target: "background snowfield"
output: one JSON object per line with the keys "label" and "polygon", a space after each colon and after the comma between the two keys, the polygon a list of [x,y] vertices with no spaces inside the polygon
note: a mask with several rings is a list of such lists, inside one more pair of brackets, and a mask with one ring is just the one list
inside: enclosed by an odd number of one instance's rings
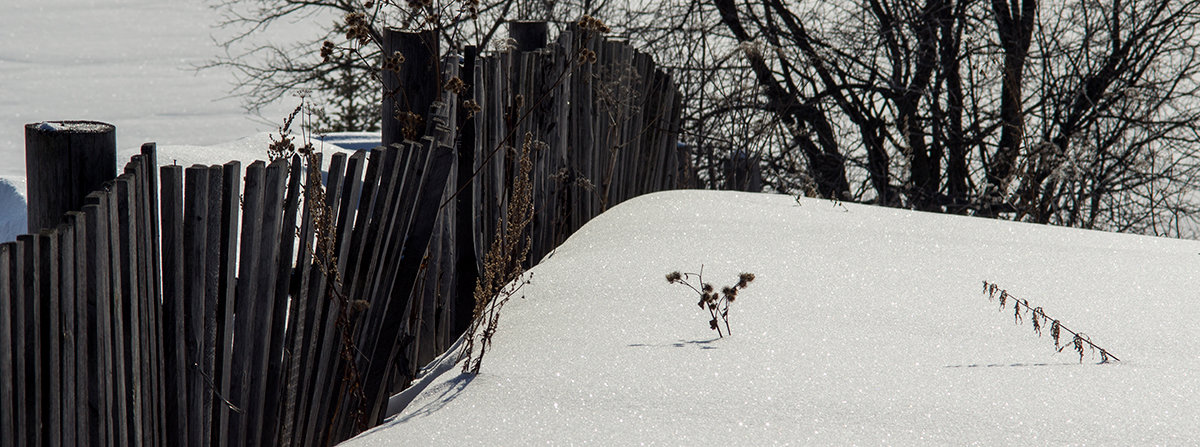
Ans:
{"label": "background snowfield", "polygon": [[[774,195],[703,191],[675,191],[643,196],[622,204],[594,219],[530,272],[533,280],[503,308],[499,330],[478,376],[462,375],[457,367],[425,378],[425,389],[404,412],[348,444],[355,446],[378,446],[412,442],[437,445],[630,444],[690,445],[1001,444],[1171,445],[1200,440],[1200,303],[1195,296],[1200,243],[895,210]],[[1037,338],[1027,318],[1015,325],[1011,305],[1002,312],[982,292],[982,280],[993,281],[1120,357],[1121,363],[1100,365],[1098,354],[1080,359],[1072,352],[1055,353],[1049,334]],[[703,263],[705,281],[731,286],[742,271],[758,275],[729,312],[733,336],[718,340],[690,289],[664,281],[669,271],[697,272]]]}
{"label": "background snowfield", "polygon": [[[235,79],[232,73],[221,69],[196,71],[195,67],[208,62],[223,51],[213,43],[211,35],[225,32],[214,28],[219,16],[201,1],[125,0],[19,0],[5,3],[0,18],[0,126],[0,176],[24,176],[24,124],[52,120],[96,120],[116,125],[118,150],[135,149],[147,141],[165,145],[209,145],[230,141],[260,132],[273,131],[300,100],[282,101],[262,111],[262,117],[249,116],[242,110],[240,99],[228,96]],[[279,38],[288,38],[298,30],[288,29]]]}

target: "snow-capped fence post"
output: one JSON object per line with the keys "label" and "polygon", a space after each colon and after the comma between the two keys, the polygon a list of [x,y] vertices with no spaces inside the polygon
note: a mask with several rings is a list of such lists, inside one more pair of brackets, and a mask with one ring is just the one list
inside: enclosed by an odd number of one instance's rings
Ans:
{"label": "snow-capped fence post", "polygon": [[116,177],[116,152],[115,127],[111,124],[89,121],[49,121],[25,125],[28,216],[28,233],[36,233],[44,228],[52,228],[58,225],[66,212],[82,209],[85,195],[101,188],[104,183]]}

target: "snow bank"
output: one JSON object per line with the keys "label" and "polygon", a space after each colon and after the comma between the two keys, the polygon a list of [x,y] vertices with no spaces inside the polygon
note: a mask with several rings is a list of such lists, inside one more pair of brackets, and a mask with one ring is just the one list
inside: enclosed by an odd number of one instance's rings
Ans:
{"label": "snow bank", "polygon": [[[1181,444],[1200,439],[1200,323],[1200,302],[1194,298],[1200,243],[1088,231],[807,200],[797,204],[792,197],[729,192],[679,191],[648,195],[617,206],[585,226],[532,271],[532,282],[505,307],[499,330],[478,376],[462,375],[458,368],[440,369],[403,412],[346,445],[397,445],[664,444],[668,445],[1023,444]],[[1124,361],[1098,366],[1098,357],[1079,358],[1070,352],[1056,353],[1049,336],[1036,337],[1027,319],[1015,325],[1010,305],[1003,313],[980,292],[983,279],[992,281],[1080,331]],[[669,271],[697,272],[703,263],[705,279],[719,286],[735,283],[738,272],[754,272],[758,279],[741,293],[729,316],[734,335],[718,340],[690,290],[663,280]]]}
{"label": "snow bank", "polygon": [[19,234],[27,233],[27,204],[25,196],[26,187],[24,177],[0,176],[0,242],[14,241]]}

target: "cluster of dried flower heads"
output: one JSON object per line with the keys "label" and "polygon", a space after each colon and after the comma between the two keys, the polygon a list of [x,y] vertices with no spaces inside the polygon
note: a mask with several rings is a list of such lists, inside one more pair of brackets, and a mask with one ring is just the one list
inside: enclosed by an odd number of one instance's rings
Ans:
{"label": "cluster of dried flower heads", "polygon": [[[1061,352],[1069,346],[1078,353],[1081,364],[1086,350],[1100,353],[1100,363],[1107,363],[1121,360],[1103,348],[1093,343],[1087,335],[1066,328],[1059,320],[1049,317],[1044,311],[1042,307],[1032,307],[1027,300],[1016,298],[995,284],[984,280],[983,285],[983,293],[988,295],[989,300],[998,299],[1002,311],[1010,300],[1013,304],[1014,322],[1020,324],[1024,315],[1029,314],[1034,331],[1038,336],[1042,335],[1043,328],[1049,323],[1050,337],[1054,340],[1056,352]],[[1072,335],[1071,341],[1063,344],[1060,337],[1064,331]]]}
{"label": "cluster of dried flower heads", "polygon": [[[708,311],[711,318],[709,322],[711,329],[717,331],[720,337],[724,336],[718,323],[718,318],[725,323],[725,333],[732,334],[728,321],[729,305],[736,300],[739,290],[746,288],[750,282],[754,281],[755,277],[754,273],[741,273],[737,283],[733,286],[725,286],[718,293],[712,284],[704,282],[702,277],[703,265],[700,273],[682,273],[678,271],[672,272],[666,275],[666,280],[672,284],[679,283],[687,286],[696,292],[701,297],[697,303],[700,308]],[[688,281],[694,277],[699,288]]]}

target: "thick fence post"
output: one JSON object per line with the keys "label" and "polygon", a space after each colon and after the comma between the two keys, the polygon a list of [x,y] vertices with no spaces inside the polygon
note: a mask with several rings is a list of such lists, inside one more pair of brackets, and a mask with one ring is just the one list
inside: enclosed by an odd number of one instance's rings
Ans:
{"label": "thick fence post", "polygon": [[[415,141],[426,135],[424,121],[428,121],[429,107],[437,97],[442,85],[439,78],[439,51],[438,38],[434,31],[408,32],[389,28],[384,30],[382,47],[385,55],[385,66],[382,72],[383,90],[382,113],[382,145],[387,146],[408,139]],[[396,52],[403,56],[404,61],[394,68],[388,61]],[[403,121],[397,115],[412,117]]]}
{"label": "thick fence post", "polygon": [[26,163],[28,211],[28,233],[36,233],[45,228],[53,228],[57,226],[66,212],[82,209],[86,195],[101,188],[104,183],[117,177],[115,127],[105,123],[86,121],[52,121],[25,125],[26,145]]}
{"label": "thick fence post", "polygon": [[521,51],[533,51],[546,47],[548,40],[548,24],[544,21],[511,21],[509,24],[509,32],[510,36],[516,43],[516,50]]}

